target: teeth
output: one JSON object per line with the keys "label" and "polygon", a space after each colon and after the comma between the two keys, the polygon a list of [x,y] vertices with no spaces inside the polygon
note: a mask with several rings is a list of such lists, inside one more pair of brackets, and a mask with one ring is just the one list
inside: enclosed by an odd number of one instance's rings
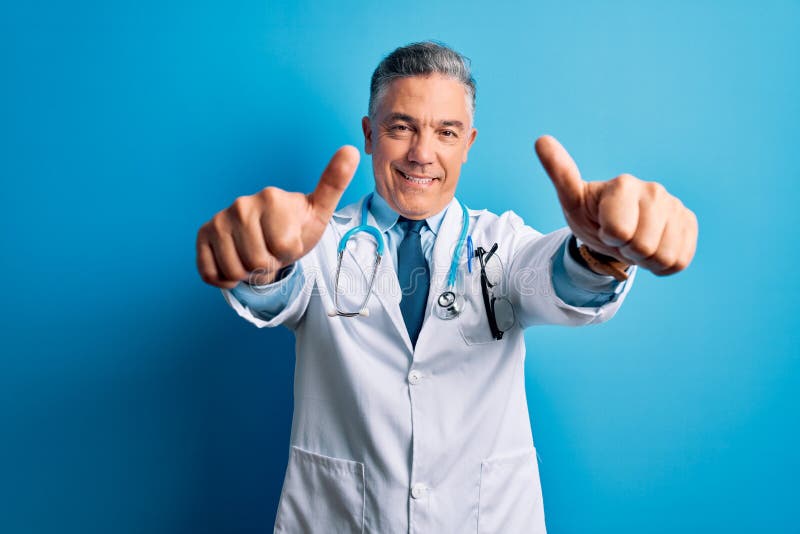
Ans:
{"label": "teeth", "polygon": [[414,183],[422,184],[426,184],[431,182],[433,178],[417,178],[401,172],[406,179]]}

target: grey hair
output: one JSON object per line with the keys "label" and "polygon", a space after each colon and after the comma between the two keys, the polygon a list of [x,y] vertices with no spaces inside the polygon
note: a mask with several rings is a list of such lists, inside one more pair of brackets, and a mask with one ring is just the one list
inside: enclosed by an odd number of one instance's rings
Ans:
{"label": "grey hair", "polygon": [[426,76],[436,73],[452,78],[459,82],[464,86],[470,120],[474,116],[476,88],[476,83],[471,73],[469,59],[444,44],[433,41],[424,41],[397,48],[382,60],[373,73],[371,80],[369,106],[368,112],[370,119],[374,118],[379,103],[391,82],[399,78],[418,76]]}

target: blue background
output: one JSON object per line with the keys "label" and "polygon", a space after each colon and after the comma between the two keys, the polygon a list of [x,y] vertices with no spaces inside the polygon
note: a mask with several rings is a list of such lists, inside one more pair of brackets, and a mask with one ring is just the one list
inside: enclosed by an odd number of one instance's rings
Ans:
{"label": "blue background", "polygon": [[[195,273],[194,242],[198,226],[237,197],[270,185],[310,192],[330,155],[345,142],[363,147],[359,123],[367,104],[369,75],[382,56],[397,46],[429,37],[442,40],[471,57],[479,87],[476,122],[480,132],[462,176],[459,195],[470,207],[517,211],[534,227],[547,232],[564,225],[557,199],[531,148],[536,136],[551,132],[572,152],[586,179],[610,179],[623,171],[663,183],[698,214],[701,229],[698,253],[689,270],[665,279],[642,272],[624,307],[610,324],[580,329],[541,327],[528,331],[527,387],[550,533],[800,532],[797,504],[800,363],[797,300],[800,100],[800,2],[537,2],[523,6],[498,3],[285,3],[198,1],[59,2],[3,3],[0,19],[0,173],[2,177],[2,274],[5,298],[0,325],[0,533],[270,532],[288,452],[294,355],[289,332],[259,330],[239,319]],[[352,201],[372,188],[367,157],[342,202]]]}

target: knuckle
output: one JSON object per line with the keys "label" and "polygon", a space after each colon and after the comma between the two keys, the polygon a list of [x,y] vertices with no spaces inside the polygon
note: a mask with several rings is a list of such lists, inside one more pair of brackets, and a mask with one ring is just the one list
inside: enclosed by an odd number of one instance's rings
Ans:
{"label": "knuckle", "polygon": [[676,262],[676,266],[681,270],[687,269],[694,259],[695,251],[694,247],[692,247],[683,251]]}
{"label": "knuckle", "polygon": [[603,231],[609,236],[618,240],[624,243],[628,243],[633,239],[635,232],[635,228],[629,225],[619,222],[610,222],[603,227]]}
{"label": "knuckle", "polygon": [[251,203],[249,197],[241,196],[236,198],[230,207],[228,211],[235,219],[239,221],[243,221],[247,219],[249,214],[251,210]]}
{"label": "knuckle", "polygon": [[269,244],[270,249],[277,255],[284,255],[290,251],[293,245],[292,240],[285,234],[281,234],[272,237]]}
{"label": "knuckle", "polygon": [[688,212],[690,224],[696,231],[699,227],[699,222],[697,217],[695,213],[691,210],[687,208],[686,208]]}
{"label": "knuckle", "polygon": [[213,284],[217,281],[215,276],[213,272],[206,268],[201,268],[199,271],[200,276],[203,281],[208,284]]}
{"label": "knuckle", "polygon": [[229,266],[227,274],[230,280],[235,281],[246,279],[248,274],[242,266]]}
{"label": "knuckle", "polygon": [[272,186],[268,186],[260,191],[258,194],[259,199],[266,205],[271,205],[275,203],[279,194],[281,190],[279,188]]}
{"label": "knuckle", "polygon": [[617,187],[626,188],[630,187],[638,180],[632,175],[627,173],[623,173],[614,178],[613,181]]}
{"label": "knuckle", "polygon": [[204,223],[198,231],[196,239],[196,244],[198,247],[203,243],[207,242],[208,238],[209,228],[209,223]]}
{"label": "knuckle", "polygon": [[303,245],[301,240],[298,236],[297,238],[292,240],[291,245],[289,250],[292,258],[297,258],[301,256],[303,251]]}
{"label": "knuckle", "polygon": [[268,267],[269,263],[269,259],[266,253],[267,252],[259,251],[257,252],[252,252],[248,257],[244,259],[244,265],[247,270],[250,271],[262,270]]}
{"label": "knuckle", "polygon": [[679,272],[685,270],[688,266],[689,262],[685,259],[680,259],[673,265],[672,270],[674,272]]}
{"label": "knuckle", "polygon": [[221,212],[215,215],[208,224],[209,233],[212,235],[219,235],[225,233],[227,229],[227,225],[224,214]]}
{"label": "knuckle", "polygon": [[655,275],[663,277],[675,274],[685,269],[686,265],[682,265],[679,261],[675,263],[671,264],[652,269],[652,271]]}
{"label": "knuckle", "polygon": [[677,263],[678,259],[676,254],[668,252],[662,252],[654,255],[654,259],[655,263],[660,266],[662,270],[668,270]]}
{"label": "knuckle", "polygon": [[657,251],[657,244],[650,243],[634,240],[627,246],[633,253],[642,258],[649,258],[655,255]]}
{"label": "knuckle", "polygon": [[665,195],[667,202],[665,212],[670,219],[675,220],[681,220],[681,217],[684,217],[687,211],[681,201],[677,198],[669,195],[665,189]]}
{"label": "knuckle", "polygon": [[282,234],[273,238],[269,245],[270,249],[274,254],[277,257],[284,259],[291,259],[298,258],[302,252],[302,243],[299,237],[295,237],[287,234]]}
{"label": "knuckle", "polygon": [[645,182],[645,190],[647,194],[650,198],[655,199],[663,197],[667,195],[666,188],[661,184],[657,182]]}
{"label": "knuckle", "polygon": [[240,280],[244,272],[244,269],[237,253],[222,253],[216,256],[216,262],[219,266],[219,278],[223,280]]}

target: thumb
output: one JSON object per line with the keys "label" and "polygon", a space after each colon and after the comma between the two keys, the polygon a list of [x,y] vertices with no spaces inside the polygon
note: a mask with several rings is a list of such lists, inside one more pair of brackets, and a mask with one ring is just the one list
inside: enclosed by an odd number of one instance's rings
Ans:
{"label": "thumb", "polygon": [[535,147],[539,160],[555,186],[562,208],[566,211],[572,211],[582,205],[584,190],[584,184],[577,165],[563,146],[553,136],[545,135],[536,140]]}
{"label": "thumb", "polygon": [[314,191],[308,197],[313,209],[319,212],[327,221],[333,213],[343,193],[352,179],[359,164],[360,156],[358,149],[350,145],[342,147],[334,154],[323,173]]}

